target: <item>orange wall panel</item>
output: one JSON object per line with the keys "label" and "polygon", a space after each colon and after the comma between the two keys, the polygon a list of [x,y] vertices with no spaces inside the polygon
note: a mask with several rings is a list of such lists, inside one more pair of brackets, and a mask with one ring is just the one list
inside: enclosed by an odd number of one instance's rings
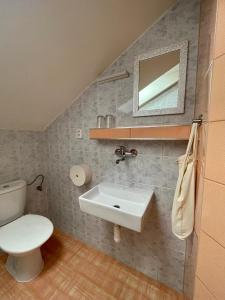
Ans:
{"label": "orange wall panel", "polygon": [[[214,61],[213,65],[213,69],[211,83],[211,94],[209,108],[209,121],[221,120],[225,120],[225,54]],[[224,29],[224,34],[225,32],[225,27]]]}
{"label": "orange wall panel", "polygon": [[217,57],[223,54],[225,54],[225,0],[217,0],[218,5],[217,8],[216,26],[215,43],[215,47],[214,56]]}
{"label": "orange wall panel", "polygon": [[194,296],[194,300],[215,300],[216,298],[209,292],[204,284],[197,278],[195,280],[195,287]]}
{"label": "orange wall panel", "polygon": [[213,122],[209,123],[208,130],[208,142],[207,146],[206,163],[205,177],[212,180],[216,181],[220,183],[225,184],[225,121],[221,121],[219,122]]}
{"label": "orange wall panel", "polygon": [[196,270],[197,275],[201,280],[207,287],[210,292],[219,300],[225,300],[225,249],[203,232],[201,232],[200,240],[199,245],[197,265],[197,272]]}
{"label": "orange wall panel", "polygon": [[[212,66],[207,74],[211,74],[205,88],[201,82],[199,87],[200,91],[199,94],[203,96],[203,102],[208,103],[208,109],[202,110],[204,119],[209,121],[206,126],[207,135],[205,136],[207,141],[207,147],[202,147],[204,144],[203,139],[205,138],[200,134],[200,139],[199,156],[197,196],[199,202],[201,202],[201,194],[203,190],[203,198],[202,207],[197,201],[196,214],[196,223],[195,228],[199,237],[199,244],[195,283],[194,300],[211,300],[216,299],[221,300],[225,300],[225,78],[225,0],[201,0],[202,7],[210,21],[214,24],[215,32],[207,30],[207,20],[206,24],[201,25],[205,31],[203,39],[207,40],[209,34],[211,37],[211,42],[209,60],[213,59]],[[204,173],[203,187],[200,185]],[[215,16],[215,7],[216,9],[216,20],[211,16]],[[200,172],[200,166],[206,172]],[[201,74],[201,81],[204,78],[204,74]],[[206,157],[203,156],[206,151]]]}
{"label": "orange wall panel", "polygon": [[225,186],[205,179],[204,191],[204,195],[202,215],[202,220],[201,225],[203,230],[206,232],[222,245],[225,247]]}

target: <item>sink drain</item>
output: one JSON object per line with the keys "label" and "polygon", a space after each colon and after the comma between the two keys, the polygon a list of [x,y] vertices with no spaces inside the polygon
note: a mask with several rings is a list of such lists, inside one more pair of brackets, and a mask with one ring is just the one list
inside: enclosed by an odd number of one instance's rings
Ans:
{"label": "sink drain", "polygon": [[118,205],[114,205],[112,206],[119,209],[121,207]]}

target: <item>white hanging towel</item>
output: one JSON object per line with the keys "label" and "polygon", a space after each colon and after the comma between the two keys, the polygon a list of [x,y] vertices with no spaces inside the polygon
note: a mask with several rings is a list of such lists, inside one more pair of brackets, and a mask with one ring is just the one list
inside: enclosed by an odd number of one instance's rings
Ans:
{"label": "white hanging towel", "polygon": [[188,237],[192,233],[194,225],[195,196],[196,165],[197,155],[198,133],[198,123],[193,123],[187,148],[186,153],[178,158],[179,174],[173,202],[172,213],[172,231],[175,236],[182,240]]}

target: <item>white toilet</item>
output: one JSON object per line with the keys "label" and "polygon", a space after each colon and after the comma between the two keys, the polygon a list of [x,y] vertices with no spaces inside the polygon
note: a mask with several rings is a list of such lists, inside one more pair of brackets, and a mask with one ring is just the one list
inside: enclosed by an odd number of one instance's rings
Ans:
{"label": "white toilet", "polygon": [[44,264],[40,250],[40,246],[47,241],[53,232],[53,225],[51,221],[45,217],[31,214],[23,215],[24,213],[26,198],[26,181],[20,180],[11,182],[0,185],[0,248],[8,254],[8,258],[6,263],[6,267],[9,273],[19,282],[26,282],[30,281],[39,275],[43,268]]}

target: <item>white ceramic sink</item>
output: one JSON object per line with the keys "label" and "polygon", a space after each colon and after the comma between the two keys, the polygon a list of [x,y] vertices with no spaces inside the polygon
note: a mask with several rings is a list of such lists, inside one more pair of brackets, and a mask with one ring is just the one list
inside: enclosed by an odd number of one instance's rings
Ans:
{"label": "white ceramic sink", "polygon": [[127,187],[115,184],[107,183],[101,183],[90,190],[79,197],[80,209],[84,212],[99,217],[103,219],[139,232],[141,231],[144,218],[149,210],[150,204],[153,194],[153,190],[145,190],[134,188]]}

